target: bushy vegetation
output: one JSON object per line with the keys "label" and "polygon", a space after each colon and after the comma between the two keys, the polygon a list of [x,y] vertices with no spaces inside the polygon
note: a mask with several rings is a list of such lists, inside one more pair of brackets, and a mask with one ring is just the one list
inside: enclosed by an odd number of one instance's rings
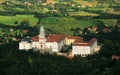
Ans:
{"label": "bushy vegetation", "polygon": [[17,15],[13,16],[0,16],[0,23],[10,25],[15,25],[16,20],[18,23],[16,24],[20,24],[20,22],[24,21],[22,20],[26,20],[30,23],[30,27],[31,26],[37,25],[36,24],[38,21],[38,19],[33,16],[35,15]]}

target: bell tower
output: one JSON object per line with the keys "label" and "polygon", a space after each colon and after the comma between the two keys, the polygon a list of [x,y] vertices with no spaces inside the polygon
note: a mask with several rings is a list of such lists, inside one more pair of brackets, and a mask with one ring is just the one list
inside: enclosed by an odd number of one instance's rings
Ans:
{"label": "bell tower", "polygon": [[45,33],[44,28],[45,27],[41,26],[40,30],[39,33],[40,31],[39,37],[41,38],[45,38]]}
{"label": "bell tower", "polygon": [[45,49],[46,40],[44,28],[42,25],[40,28],[40,29],[39,33],[40,31],[39,37],[39,41],[40,47],[38,48],[43,49]]}

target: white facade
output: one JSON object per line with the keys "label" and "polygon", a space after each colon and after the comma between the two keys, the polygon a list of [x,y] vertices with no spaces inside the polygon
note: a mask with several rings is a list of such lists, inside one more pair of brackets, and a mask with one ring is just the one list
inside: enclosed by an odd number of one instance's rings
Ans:
{"label": "white facade", "polygon": [[[58,39],[56,40],[56,39],[52,39],[48,41],[47,40],[45,36],[45,34],[44,29],[41,25],[40,34],[37,39],[39,40],[37,41],[35,41],[31,39],[31,41],[30,38],[25,38],[28,39],[30,40],[23,40],[19,43],[19,49],[21,50],[25,49],[26,50],[32,49],[33,47],[33,49],[44,50],[52,50],[54,52],[59,52],[65,44],[64,37],[63,39],[59,38],[59,36],[56,37],[57,36],[53,36],[55,37]],[[61,41],[56,41],[58,40],[59,40]],[[29,41],[31,42],[28,42]]]}
{"label": "white facade", "polygon": [[57,42],[53,42],[52,51],[54,52],[58,52],[59,50],[58,43]]}
{"label": "white facade", "polygon": [[39,50],[40,46],[39,42],[32,42],[31,44],[31,48],[38,48]]}
{"label": "white facade", "polygon": [[23,41],[19,43],[19,48],[20,50],[25,49],[26,50],[31,49],[31,43],[27,42],[23,42]]}
{"label": "white facade", "polygon": [[84,55],[82,56],[87,55],[91,53],[90,48],[90,46],[73,46],[73,47],[72,51],[73,55]]}
{"label": "white facade", "polygon": [[58,44],[58,51],[60,51],[63,47],[65,44],[65,39],[61,40]]}
{"label": "white facade", "polygon": [[53,42],[46,42],[46,48],[51,48],[52,50],[53,46]]}
{"label": "white facade", "polygon": [[94,38],[92,39],[87,43],[74,43],[74,45],[72,47],[72,54],[75,55],[80,55],[84,57],[90,54],[93,54],[95,51],[96,46],[97,48],[97,40]]}
{"label": "white facade", "polygon": [[97,46],[97,40],[95,40],[94,43],[91,44],[90,49],[92,55],[94,53]]}
{"label": "white facade", "polygon": [[[45,32],[43,26],[41,26],[40,31],[40,35],[37,36],[33,38],[28,37],[22,40],[19,44],[19,49],[22,50],[37,49],[39,51],[47,51],[58,52],[62,49],[64,45],[68,45],[69,44],[70,46],[72,42],[73,44],[72,49],[72,53],[73,55],[77,55],[86,56],[86,55],[93,54],[95,51],[95,49],[97,45],[97,39],[94,38],[90,40],[90,41],[86,43],[87,42],[83,42],[83,38],[79,37],[73,37],[72,35],[72,40],[70,37],[67,39],[64,38],[66,37],[60,34],[58,35],[51,35],[48,37],[45,36]],[[67,40],[67,43],[66,42]]]}

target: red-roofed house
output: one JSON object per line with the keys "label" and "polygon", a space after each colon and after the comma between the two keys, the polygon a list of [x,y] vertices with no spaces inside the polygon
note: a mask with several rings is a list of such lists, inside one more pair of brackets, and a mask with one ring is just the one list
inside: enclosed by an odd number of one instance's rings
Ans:
{"label": "red-roofed house", "polygon": [[73,55],[77,55],[86,56],[90,54],[93,54],[95,51],[95,49],[97,45],[97,39],[96,38],[92,38],[89,42],[74,42],[72,47],[72,51]]}
{"label": "red-roofed house", "polygon": [[65,36],[60,34],[52,34],[54,35],[50,35],[47,39],[46,47],[48,48],[52,48],[52,51],[55,52],[59,52],[65,44]]}

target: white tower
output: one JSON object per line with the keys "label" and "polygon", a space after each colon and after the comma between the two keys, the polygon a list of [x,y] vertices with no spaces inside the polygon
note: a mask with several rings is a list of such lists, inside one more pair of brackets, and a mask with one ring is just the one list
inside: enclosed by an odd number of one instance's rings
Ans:
{"label": "white tower", "polygon": [[45,27],[41,26],[40,31],[39,37],[40,49],[45,49],[46,40],[44,28]]}
{"label": "white tower", "polygon": [[45,33],[43,25],[42,27],[41,25],[39,37],[41,38],[45,38]]}

